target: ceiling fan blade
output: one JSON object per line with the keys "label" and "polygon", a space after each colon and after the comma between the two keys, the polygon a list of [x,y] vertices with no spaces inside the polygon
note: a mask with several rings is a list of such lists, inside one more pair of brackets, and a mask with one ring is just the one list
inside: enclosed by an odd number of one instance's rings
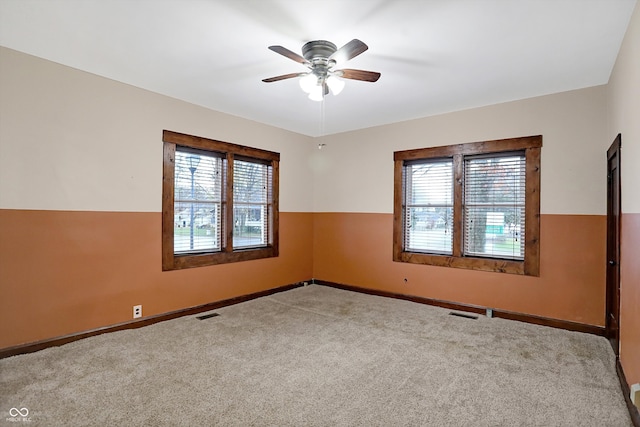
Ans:
{"label": "ceiling fan blade", "polygon": [[293,78],[301,76],[306,74],[308,73],[289,73],[291,74],[287,74],[269,78],[263,79],[262,81],[267,83],[272,82],[280,81],[281,80]]}
{"label": "ceiling fan blade", "polygon": [[349,60],[359,55],[368,49],[367,45],[358,39],[354,39],[349,42],[340,48],[329,57],[330,61],[332,59],[339,63]]}
{"label": "ceiling fan blade", "polygon": [[270,46],[267,48],[286,57],[302,64],[307,65],[310,63],[306,59],[294,52],[282,46],[277,45],[273,46]]}
{"label": "ceiling fan blade", "polygon": [[344,69],[340,70],[336,70],[335,74],[340,77],[348,79],[358,80],[372,82],[376,82],[380,78],[381,74],[377,72],[367,71],[363,70],[349,69]]}

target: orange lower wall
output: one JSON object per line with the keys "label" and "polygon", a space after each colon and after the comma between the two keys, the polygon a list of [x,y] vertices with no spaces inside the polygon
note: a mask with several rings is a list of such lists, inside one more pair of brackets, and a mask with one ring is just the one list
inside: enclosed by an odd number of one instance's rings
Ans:
{"label": "orange lower wall", "polygon": [[[161,213],[136,213],[0,210],[0,348],[27,343],[132,320],[132,305],[142,304],[145,317],[242,295],[314,278],[363,287],[483,306],[600,326],[604,325],[606,216],[580,215],[541,215],[541,277],[531,277],[392,262],[392,214],[336,213],[280,213],[280,257],[239,263],[167,272],[161,272]],[[640,348],[638,266],[625,261],[625,254],[639,254],[640,216],[623,215],[623,308],[621,322],[623,362],[627,375],[637,381],[640,370],[632,361]]]}
{"label": "orange lower wall", "polygon": [[0,210],[0,349],[132,320],[132,305],[142,304],[144,317],[247,294],[309,279],[312,275],[312,247],[313,213],[280,213],[280,257],[170,272],[161,272],[161,213],[142,213]]}
{"label": "orange lower wall", "polygon": [[[606,216],[590,215],[541,215],[541,277],[534,277],[392,262],[392,214],[348,213],[316,213],[314,221],[314,255],[313,278],[380,290],[483,306],[600,326],[604,326],[605,294]],[[409,279],[405,285],[403,278]]]}
{"label": "orange lower wall", "polygon": [[621,237],[621,306],[620,329],[621,340],[620,351],[620,358],[628,384],[640,383],[640,214],[622,214]]}

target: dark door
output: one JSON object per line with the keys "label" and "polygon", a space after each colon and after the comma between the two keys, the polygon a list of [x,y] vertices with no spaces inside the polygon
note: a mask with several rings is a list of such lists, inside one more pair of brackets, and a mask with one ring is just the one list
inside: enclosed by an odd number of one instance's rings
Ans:
{"label": "dark door", "polygon": [[619,133],[607,153],[608,165],[607,184],[607,263],[606,286],[606,319],[605,323],[606,333],[616,355],[619,356],[619,349],[620,291],[620,227],[621,203],[620,161],[621,137]]}

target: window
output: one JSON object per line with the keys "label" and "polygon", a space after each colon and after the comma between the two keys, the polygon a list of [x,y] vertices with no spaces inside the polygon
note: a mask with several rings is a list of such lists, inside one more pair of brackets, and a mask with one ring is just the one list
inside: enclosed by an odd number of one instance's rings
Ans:
{"label": "window", "polygon": [[181,134],[165,130],[163,134],[164,148],[163,177],[162,270],[171,270],[278,256],[278,186],[279,154],[263,150]]}
{"label": "window", "polygon": [[393,261],[539,276],[540,151],[542,146],[542,136],[527,137],[395,152]]}
{"label": "window", "polygon": [[525,209],[525,152],[501,154],[464,159],[463,202],[464,237],[463,244],[464,253],[473,256],[524,260],[524,226],[526,222]]}
{"label": "window", "polygon": [[408,251],[421,252],[427,252],[452,255],[453,251],[452,226],[453,220],[453,164],[452,159],[442,159],[440,160],[429,160],[406,164],[403,171],[403,182],[406,202],[405,213],[406,230],[405,237],[405,246]]}

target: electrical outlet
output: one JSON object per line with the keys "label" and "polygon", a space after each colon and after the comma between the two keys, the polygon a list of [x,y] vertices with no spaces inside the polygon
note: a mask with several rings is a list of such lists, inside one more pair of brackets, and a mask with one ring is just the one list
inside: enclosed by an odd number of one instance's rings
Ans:
{"label": "electrical outlet", "polygon": [[640,383],[636,383],[631,386],[630,394],[630,398],[633,404],[640,409]]}
{"label": "electrical outlet", "polygon": [[141,318],[142,316],[142,305],[135,305],[137,306],[133,306],[133,318]]}

